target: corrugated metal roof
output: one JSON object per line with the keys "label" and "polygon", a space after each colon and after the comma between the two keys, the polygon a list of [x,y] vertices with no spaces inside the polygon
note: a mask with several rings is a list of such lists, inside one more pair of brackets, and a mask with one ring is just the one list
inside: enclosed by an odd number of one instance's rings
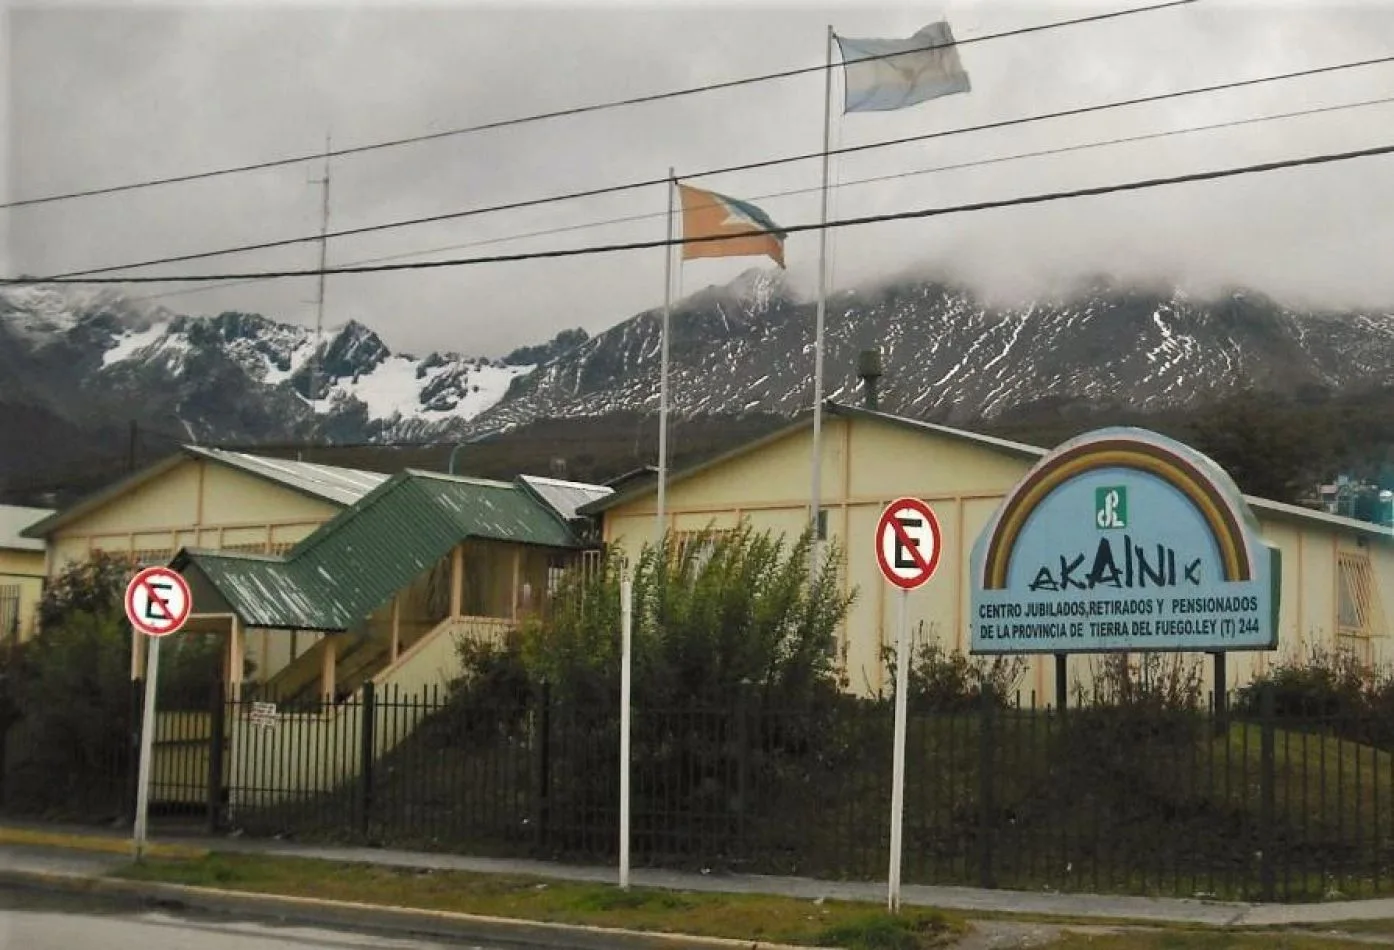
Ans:
{"label": "corrugated metal roof", "polygon": [[64,526],[104,506],[124,494],[159,477],[190,458],[213,461],[344,507],[351,505],[388,479],[385,474],[317,464],[264,458],[248,454],[185,444],[175,453],[82,499],[73,505],[49,515],[26,530],[25,537],[43,538]]}
{"label": "corrugated metal roof", "polygon": [[613,493],[613,488],[606,486],[575,482],[537,476],[522,475],[517,479],[530,489],[544,502],[549,505],[568,521],[574,520],[579,517],[577,509],[581,506],[605,497]]}
{"label": "corrugated metal roof", "polygon": [[25,551],[42,552],[45,547],[43,540],[29,538],[22,536],[22,531],[55,513],[50,509],[0,505],[0,548]]}
{"label": "corrugated metal roof", "polygon": [[307,629],[342,629],[374,610],[410,581],[440,561],[458,543],[467,539],[493,540],[557,548],[578,548],[580,541],[554,511],[519,485],[409,470],[393,477],[353,507],[338,515],[281,557],[232,555],[185,552],[175,565],[196,564],[247,625]]}
{"label": "corrugated metal roof", "polygon": [[389,479],[387,474],[311,463],[270,458],[219,449],[185,445],[185,452],[226,464],[252,474],[341,505],[350,506]]}
{"label": "corrugated metal roof", "polygon": [[306,565],[275,557],[205,551],[184,551],[175,561],[176,568],[187,573],[191,565],[199,571],[247,626],[332,631],[347,629],[357,619],[339,610],[325,595],[314,574],[306,572]]}
{"label": "corrugated metal roof", "polygon": [[[920,432],[936,434],[986,447],[1027,460],[1040,459],[1049,452],[1045,448],[827,400],[824,404],[827,415],[869,419]],[[1322,525],[1388,541],[1394,541],[1394,529],[1317,510],[1246,494],[1242,497],[1252,507],[1271,514]],[[811,426],[812,417],[809,413],[787,426],[738,446],[713,458],[669,476],[669,485],[685,480],[745,455]],[[646,484],[583,504],[580,514],[598,515],[619,505],[657,493],[657,484]]]}

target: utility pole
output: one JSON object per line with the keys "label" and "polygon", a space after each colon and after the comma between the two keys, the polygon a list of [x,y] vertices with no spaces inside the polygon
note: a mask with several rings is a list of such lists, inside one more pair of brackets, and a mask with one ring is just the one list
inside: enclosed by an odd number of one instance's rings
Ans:
{"label": "utility pole", "polygon": [[330,207],[330,167],[331,137],[327,132],[325,149],[323,178],[311,182],[322,186],[322,209],[319,247],[318,290],[316,304],[316,320],[313,362],[310,378],[310,397],[312,413],[312,425],[309,442],[313,445],[319,433],[318,390],[322,376],[323,317],[324,312],[327,252],[327,237]]}

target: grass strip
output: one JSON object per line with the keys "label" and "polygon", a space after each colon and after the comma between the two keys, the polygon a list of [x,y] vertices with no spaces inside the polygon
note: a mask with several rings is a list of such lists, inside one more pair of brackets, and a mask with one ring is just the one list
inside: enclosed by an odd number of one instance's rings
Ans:
{"label": "grass strip", "polygon": [[771,895],[699,893],[632,887],[628,892],[613,885],[549,881],[533,877],[485,874],[451,870],[410,869],[277,856],[213,853],[197,858],[157,858],[123,868],[114,876],[135,880],[529,920],[859,950],[923,950],[950,945],[967,930],[963,921],[938,911],[906,908],[894,915],[873,904],[838,901],[812,901]]}
{"label": "grass strip", "polygon": [[1354,947],[1371,945],[1365,941],[1294,934],[1240,934],[1223,931],[1198,932],[1194,931],[1151,930],[1110,933],[1106,932],[1067,931],[1051,942],[1041,945],[1046,950],[1350,950]]}
{"label": "grass strip", "polygon": [[[85,835],[0,826],[0,845],[44,847],[53,847],[96,852],[130,855],[134,853],[133,839],[99,835]],[[165,859],[196,859],[208,855],[208,850],[177,845],[148,843],[146,849],[147,856]]]}

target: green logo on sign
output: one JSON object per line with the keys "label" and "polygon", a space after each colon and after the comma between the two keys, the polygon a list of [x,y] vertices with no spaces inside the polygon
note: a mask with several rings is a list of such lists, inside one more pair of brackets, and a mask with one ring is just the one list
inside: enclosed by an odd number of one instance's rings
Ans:
{"label": "green logo on sign", "polygon": [[1127,527],[1127,487],[1119,486],[1117,487],[1103,487],[1095,489],[1095,520],[1098,529],[1123,529]]}

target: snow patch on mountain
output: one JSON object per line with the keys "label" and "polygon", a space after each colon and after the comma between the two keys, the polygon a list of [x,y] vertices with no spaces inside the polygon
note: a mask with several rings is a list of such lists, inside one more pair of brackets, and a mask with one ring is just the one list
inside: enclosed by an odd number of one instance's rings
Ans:
{"label": "snow patch on mountain", "polygon": [[102,354],[102,364],[103,368],[131,359],[143,358],[148,355],[148,351],[165,337],[170,326],[165,323],[156,323],[143,330],[126,330],[113,338],[113,345]]}
{"label": "snow patch on mountain", "polygon": [[[374,419],[406,418],[415,417],[436,421],[452,418],[469,419],[496,403],[506,392],[513,379],[530,371],[530,366],[506,366],[483,362],[470,363],[455,357],[448,362],[423,371],[423,361],[407,356],[389,356],[366,373],[335,381],[331,388],[331,400],[336,396],[350,396],[363,402]],[[426,399],[425,394],[432,391],[434,383],[436,389],[447,389],[443,398]]]}

